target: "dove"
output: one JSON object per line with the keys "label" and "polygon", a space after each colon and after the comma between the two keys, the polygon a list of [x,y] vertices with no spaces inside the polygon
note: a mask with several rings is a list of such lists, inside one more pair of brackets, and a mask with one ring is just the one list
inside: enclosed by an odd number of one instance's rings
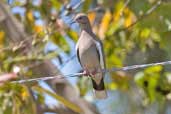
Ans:
{"label": "dove", "polygon": [[94,94],[97,99],[103,99],[107,98],[107,93],[104,84],[104,77],[105,73],[103,71],[106,67],[104,53],[102,42],[96,36],[93,32],[91,27],[90,22],[86,14],[80,13],[75,16],[74,21],[75,22],[79,24],[81,28],[81,32],[78,40],[76,46],[76,50],[78,59],[82,68],[83,68],[85,75],[90,76],[91,78],[94,91]]}

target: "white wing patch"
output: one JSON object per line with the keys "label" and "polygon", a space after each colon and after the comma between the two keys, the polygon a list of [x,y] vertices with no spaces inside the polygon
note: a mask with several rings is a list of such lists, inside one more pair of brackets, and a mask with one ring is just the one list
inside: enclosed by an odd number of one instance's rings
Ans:
{"label": "white wing patch", "polygon": [[76,43],[75,49],[77,52],[78,47],[78,43]]}
{"label": "white wing patch", "polygon": [[100,64],[102,69],[104,69],[105,65],[104,64],[103,56],[104,56],[102,52],[102,47],[100,43],[96,41],[95,41],[97,49],[100,55]]}

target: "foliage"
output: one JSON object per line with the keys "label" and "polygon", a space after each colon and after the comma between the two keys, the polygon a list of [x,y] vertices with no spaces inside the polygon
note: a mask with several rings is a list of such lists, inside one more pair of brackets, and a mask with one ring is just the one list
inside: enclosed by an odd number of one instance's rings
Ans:
{"label": "foliage", "polygon": [[[74,41],[76,41],[78,36],[73,26],[68,24],[73,16],[75,10],[79,12],[83,12],[87,13],[92,25],[93,30],[99,38],[103,41],[106,59],[107,68],[116,67],[120,67],[129,65],[164,61],[169,59],[171,55],[170,51],[171,47],[170,43],[171,17],[170,11],[171,9],[171,2],[166,2],[163,0],[111,0],[107,1],[103,0],[86,0],[79,8],[70,10],[66,9],[68,1],[58,0],[39,0],[23,2],[20,0],[13,0],[11,5],[9,4],[11,11],[17,7],[24,8],[24,14],[13,13],[19,21],[23,23],[26,32],[31,35],[32,42],[32,46],[36,49],[27,55],[23,55],[20,49],[23,44],[15,46],[9,43],[8,35],[0,26],[0,73],[12,72],[14,66],[19,66],[21,69],[20,79],[24,78],[22,76],[26,76],[25,78],[35,77],[30,66],[34,63],[39,63],[46,59],[59,58],[60,60],[60,50],[57,54],[56,52],[44,53],[44,48],[47,42],[51,42],[60,47],[61,50],[68,54],[72,51],[65,37],[69,37]],[[142,70],[126,72],[115,72],[110,73],[110,82],[106,82],[106,86],[109,91],[117,90],[129,92],[135,85],[140,90],[144,91],[145,97],[141,102],[148,101],[147,105],[151,103],[158,102],[158,98],[162,102],[166,101],[171,90],[170,85],[171,83],[170,78],[170,70],[169,66],[157,66],[151,67]],[[33,99],[31,100],[28,86],[37,86],[37,89],[32,89],[35,91],[48,94],[56,99],[72,110],[80,112],[75,106],[61,96],[55,95],[46,90],[40,89],[38,84],[19,85],[8,83],[0,88],[0,113],[7,114],[11,113],[22,114],[35,113],[35,103]],[[85,78],[80,78],[77,83],[81,96],[85,96],[88,92],[90,88],[90,84]],[[72,14],[62,16],[66,10]],[[41,94],[37,94],[41,98],[45,97]],[[42,99],[41,104],[46,103]],[[85,87],[85,83],[89,85]]]}

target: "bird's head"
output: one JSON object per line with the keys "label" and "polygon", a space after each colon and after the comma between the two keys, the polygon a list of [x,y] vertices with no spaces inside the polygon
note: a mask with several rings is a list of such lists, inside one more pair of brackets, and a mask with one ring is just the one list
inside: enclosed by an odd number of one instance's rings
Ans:
{"label": "bird's head", "polygon": [[89,24],[89,20],[86,14],[80,13],[75,16],[74,21],[80,24]]}

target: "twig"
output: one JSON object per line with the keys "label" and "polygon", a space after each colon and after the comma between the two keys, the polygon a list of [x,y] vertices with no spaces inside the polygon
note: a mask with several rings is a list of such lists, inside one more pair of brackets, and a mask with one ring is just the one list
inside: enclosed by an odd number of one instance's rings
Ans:
{"label": "twig", "polygon": [[124,9],[127,7],[130,2],[130,0],[127,0],[124,5],[122,9],[121,8],[120,16],[124,15],[123,14]]}
{"label": "twig", "polygon": [[[128,26],[129,27],[122,28],[118,30],[117,31],[117,32],[124,31],[128,30],[129,29],[135,25],[149,15],[153,12],[156,10],[154,9],[157,9],[161,4],[163,0],[158,0],[160,1],[156,1],[158,2],[152,6],[145,14],[137,18],[137,20],[133,23]],[[115,31],[114,35],[116,33]],[[128,0],[128,1],[129,1],[130,0]]]}

